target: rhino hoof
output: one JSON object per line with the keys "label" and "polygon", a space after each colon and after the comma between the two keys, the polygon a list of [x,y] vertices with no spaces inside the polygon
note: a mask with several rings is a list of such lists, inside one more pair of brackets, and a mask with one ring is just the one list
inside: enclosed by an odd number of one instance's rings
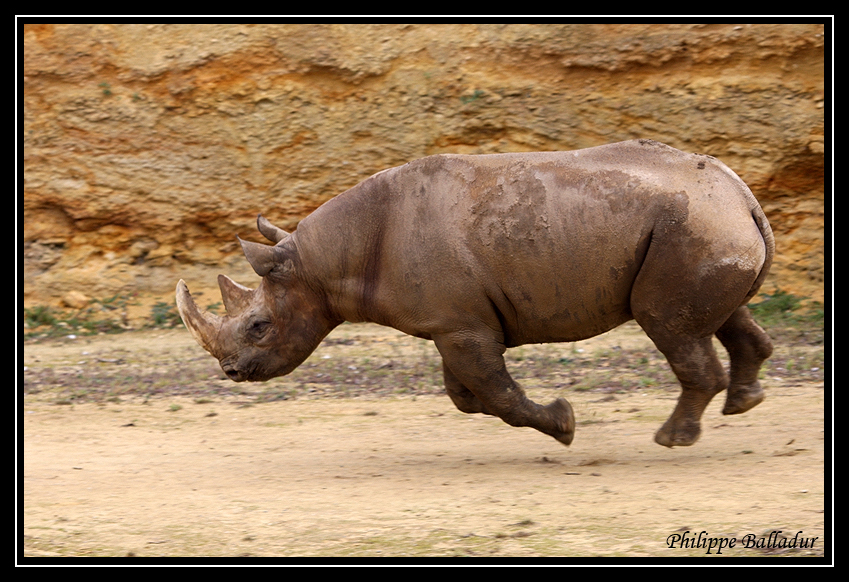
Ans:
{"label": "rhino hoof", "polygon": [[750,385],[732,385],[728,390],[725,404],[722,411],[724,415],[740,414],[749,410],[763,401],[765,396],[764,392],[759,383],[756,382]]}
{"label": "rhino hoof", "polygon": [[573,410],[570,404],[564,398],[559,398],[546,407],[555,421],[557,432],[551,435],[557,440],[567,446],[570,445],[574,437],[575,423]]}
{"label": "rhino hoof", "polygon": [[701,430],[698,422],[694,425],[690,423],[681,427],[673,427],[669,426],[669,421],[658,430],[655,436],[655,442],[663,446],[670,448],[677,446],[689,446],[693,444],[698,440]]}

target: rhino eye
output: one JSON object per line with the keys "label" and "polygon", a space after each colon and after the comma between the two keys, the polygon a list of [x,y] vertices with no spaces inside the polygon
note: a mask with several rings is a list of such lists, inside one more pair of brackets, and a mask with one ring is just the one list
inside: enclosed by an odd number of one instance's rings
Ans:
{"label": "rhino eye", "polygon": [[248,328],[248,332],[251,336],[255,337],[260,338],[266,334],[271,325],[270,321],[258,320],[251,323]]}

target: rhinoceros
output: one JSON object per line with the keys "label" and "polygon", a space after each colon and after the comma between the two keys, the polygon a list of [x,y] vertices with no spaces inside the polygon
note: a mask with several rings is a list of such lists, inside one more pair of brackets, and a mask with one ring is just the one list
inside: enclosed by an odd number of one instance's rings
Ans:
{"label": "rhinoceros", "polygon": [[[273,245],[238,240],[249,263],[262,280],[255,290],[218,275],[226,316],[200,311],[182,280],[177,285],[177,306],[187,328],[233,381],[263,381],[290,373],[342,322],[374,322],[434,342],[441,356],[445,390],[459,411],[494,415],[513,426],[529,426],[569,446],[576,426],[572,406],[562,397],[545,406],[532,402],[505,368],[505,348],[533,343],[574,342],[595,336],[634,319],[668,360],[682,388],[675,410],[654,436],[657,443],[668,447],[694,444],[699,436],[701,415],[714,395],[727,389],[723,414],[743,413],[763,401],[764,393],[757,379],[760,366],[772,351],[772,343],[746,306],[762,284],[774,256],[774,239],[767,218],[749,188],[730,168],[711,156],[686,153],[652,140],[633,140],[573,151],[474,155],[439,154],[381,171],[320,206],[289,234],[258,215],[257,228]],[[730,369],[726,374],[711,342],[714,334],[729,353]]]}

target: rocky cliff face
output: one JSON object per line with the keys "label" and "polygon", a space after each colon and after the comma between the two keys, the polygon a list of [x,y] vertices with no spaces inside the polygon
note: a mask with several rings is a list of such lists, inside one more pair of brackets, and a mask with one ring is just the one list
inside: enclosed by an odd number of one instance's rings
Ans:
{"label": "rocky cliff face", "polygon": [[179,277],[192,281],[193,288],[214,287],[217,272],[225,272],[252,286],[257,280],[237,249],[235,234],[259,240],[253,222],[259,212],[288,230],[320,204],[381,169],[439,152],[481,153],[582,148],[641,136],[722,159],[750,185],[769,217],[777,238],[777,258],[764,292],[778,288],[821,300],[823,295],[824,27],[816,24],[736,25],[590,25],[393,25],[329,24],[265,25],[41,24],[24,26],[24,303],[73,303],[74,291],[95,298],[137,291],[142,298],[170,296]]}

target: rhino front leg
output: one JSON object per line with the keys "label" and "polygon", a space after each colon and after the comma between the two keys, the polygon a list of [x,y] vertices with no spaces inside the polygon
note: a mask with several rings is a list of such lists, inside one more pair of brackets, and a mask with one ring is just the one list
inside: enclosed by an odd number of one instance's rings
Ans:
{"label": "rhino front leg", "polygon": [[460,332],[433,338],[443,358],[443,367],[447,393],[462,412],[480,412],[496,416],[512,426],[529,426],[552,437],[568,446],[573,440],[575,424],[572,408],[566,400],[561,398],[546,406],[542,406],[528,399],[523,390],[512,378],[507,371],[503,359],[504,347],[491,339],[464,332]]}
{"label": "rhino front leg", "polygon": [[467,388],[463,384],[453,373],[443,359],[443,374],[446,391],[454,404],[461,412],[468,413],[476,413],[493,414],[485,409],[482,402]]}

